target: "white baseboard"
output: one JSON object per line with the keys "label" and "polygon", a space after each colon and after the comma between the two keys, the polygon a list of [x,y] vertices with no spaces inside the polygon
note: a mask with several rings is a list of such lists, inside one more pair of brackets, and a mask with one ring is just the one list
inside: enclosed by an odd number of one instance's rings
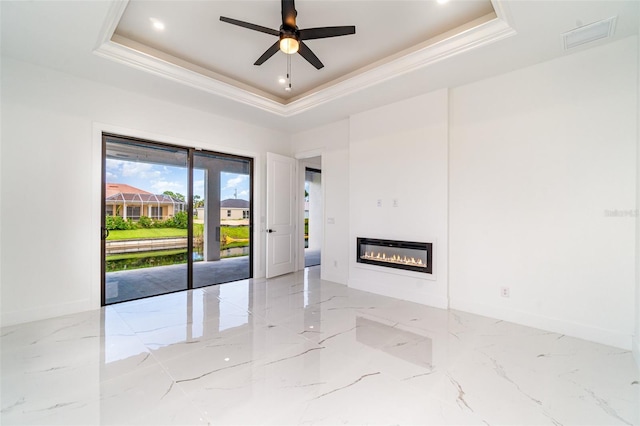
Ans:
{"label": "white baseboard", "polygon": [[413,289],[407,286],[401,287],[396,281],[394,286],[389,286],[378,283],[369,282],[362,282],[350,279],[348,285],[351,288],[397,299],[404,300],[424,305],[443,309],[447,309],[448,305],[447,298],[431,292]]}
{"label": "white baseboard", "polygon": [[[632,350],[632,336],[612,330],[605,329],[556,318],[542,316],[527,312],[513,310],[472,302],[450,300],[450,308],[502,320],[557,333],[590,341],[627,350]],[[636,355],[636,361],[639,359]]]}
{"label": "white baseboard", "polygon": [[2,327],[10,326],[25,323],[62,316],[86,311],[99,308],[99,306],[92,306],[90,300],[83,300],[63,304],[59,304],[17,311],[2,312],[0,323]]}
{"label": "white baseboard", "polygon": [[335,269],[337,268],[325,267],[324,264],[321,267],[321,279],[344,285],[347,285],[347,278],[345,273],[335,272],[331,269]]}

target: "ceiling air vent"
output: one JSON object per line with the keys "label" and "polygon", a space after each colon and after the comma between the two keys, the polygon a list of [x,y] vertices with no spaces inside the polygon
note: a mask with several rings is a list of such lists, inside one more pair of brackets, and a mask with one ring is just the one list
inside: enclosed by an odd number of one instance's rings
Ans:
{"label": "ceiling air vent", "polygon": [[577,28],[562,34],[563,46],[565,50],[568,50],[595,41],[613,36],[615,30],[616,16],[586,25]]}

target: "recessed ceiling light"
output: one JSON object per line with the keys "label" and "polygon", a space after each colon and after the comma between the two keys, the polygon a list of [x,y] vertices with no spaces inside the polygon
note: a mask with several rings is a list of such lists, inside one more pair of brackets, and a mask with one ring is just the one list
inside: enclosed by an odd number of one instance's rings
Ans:
{"label": "recessed ceiling light", "polygon": [[279,77],[278,81],[280,84],[284,84],[286,83],[286,79],[283,77]]}
{"label": "recessed ceiling light", "polygon": [[450,0],[438,0],[436,1],[440,4],[444,4],[448,2]]}
{"label": "recessed ceiling light", "polygon": [[[285,87],[285,91],[291,91],[291,87],[290,86],[286,86],[288,87]],[[313,328],[312,326],[311,328]]]}
{"label": "recessed ceiling light", "polygon": [[155,18],[149,18],[149,19],[153,26],[156,30],[164,30],[165,28],[165,24],[161,21]]}

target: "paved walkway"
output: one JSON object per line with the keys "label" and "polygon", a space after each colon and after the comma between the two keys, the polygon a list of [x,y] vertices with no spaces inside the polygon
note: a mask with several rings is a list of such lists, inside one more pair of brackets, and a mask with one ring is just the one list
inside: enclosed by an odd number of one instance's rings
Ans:
{"label": "paved walkway", "polygon": [[[187,264],[178,264],[176,265],[162,266],[106,273],[106,303],[109,304],[183,290],[187,290]],[[249,255],[206,262],[195,262],[193,267],[194,281],[195,288],[235,281],[249,278]],[[320,265],[320,251],[305,249],[305,267]]]}
{"label": "paved walkway", "polygon": [[[106,300],[107,304],[167,293],[187,289],[187,264],[181,264],[106,273]],[[249,256],[244,256],[207,262],[195,262],[193,267],[194,279],[194,287],[200,287],[245,279],[249,278]]]}

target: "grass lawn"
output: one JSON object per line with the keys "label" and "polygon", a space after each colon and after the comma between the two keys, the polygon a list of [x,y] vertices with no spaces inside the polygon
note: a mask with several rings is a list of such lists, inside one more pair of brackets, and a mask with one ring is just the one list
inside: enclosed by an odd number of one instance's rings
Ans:
{"label": "grass lawn", "polygon": [[239,239],[249,239],[249,226],[239,226],[235,227],[227,226],[221,226],[221,236],[227,236],[230,238],[238,240]]}
{"label": "grass lawn", "polygon": [[143,239],[160,238],[183,237],[187,237],[187,229],[169,228],[141,228],[143,229],[129,230],[113,230],[109,231],[108,241],[121,240]]}

